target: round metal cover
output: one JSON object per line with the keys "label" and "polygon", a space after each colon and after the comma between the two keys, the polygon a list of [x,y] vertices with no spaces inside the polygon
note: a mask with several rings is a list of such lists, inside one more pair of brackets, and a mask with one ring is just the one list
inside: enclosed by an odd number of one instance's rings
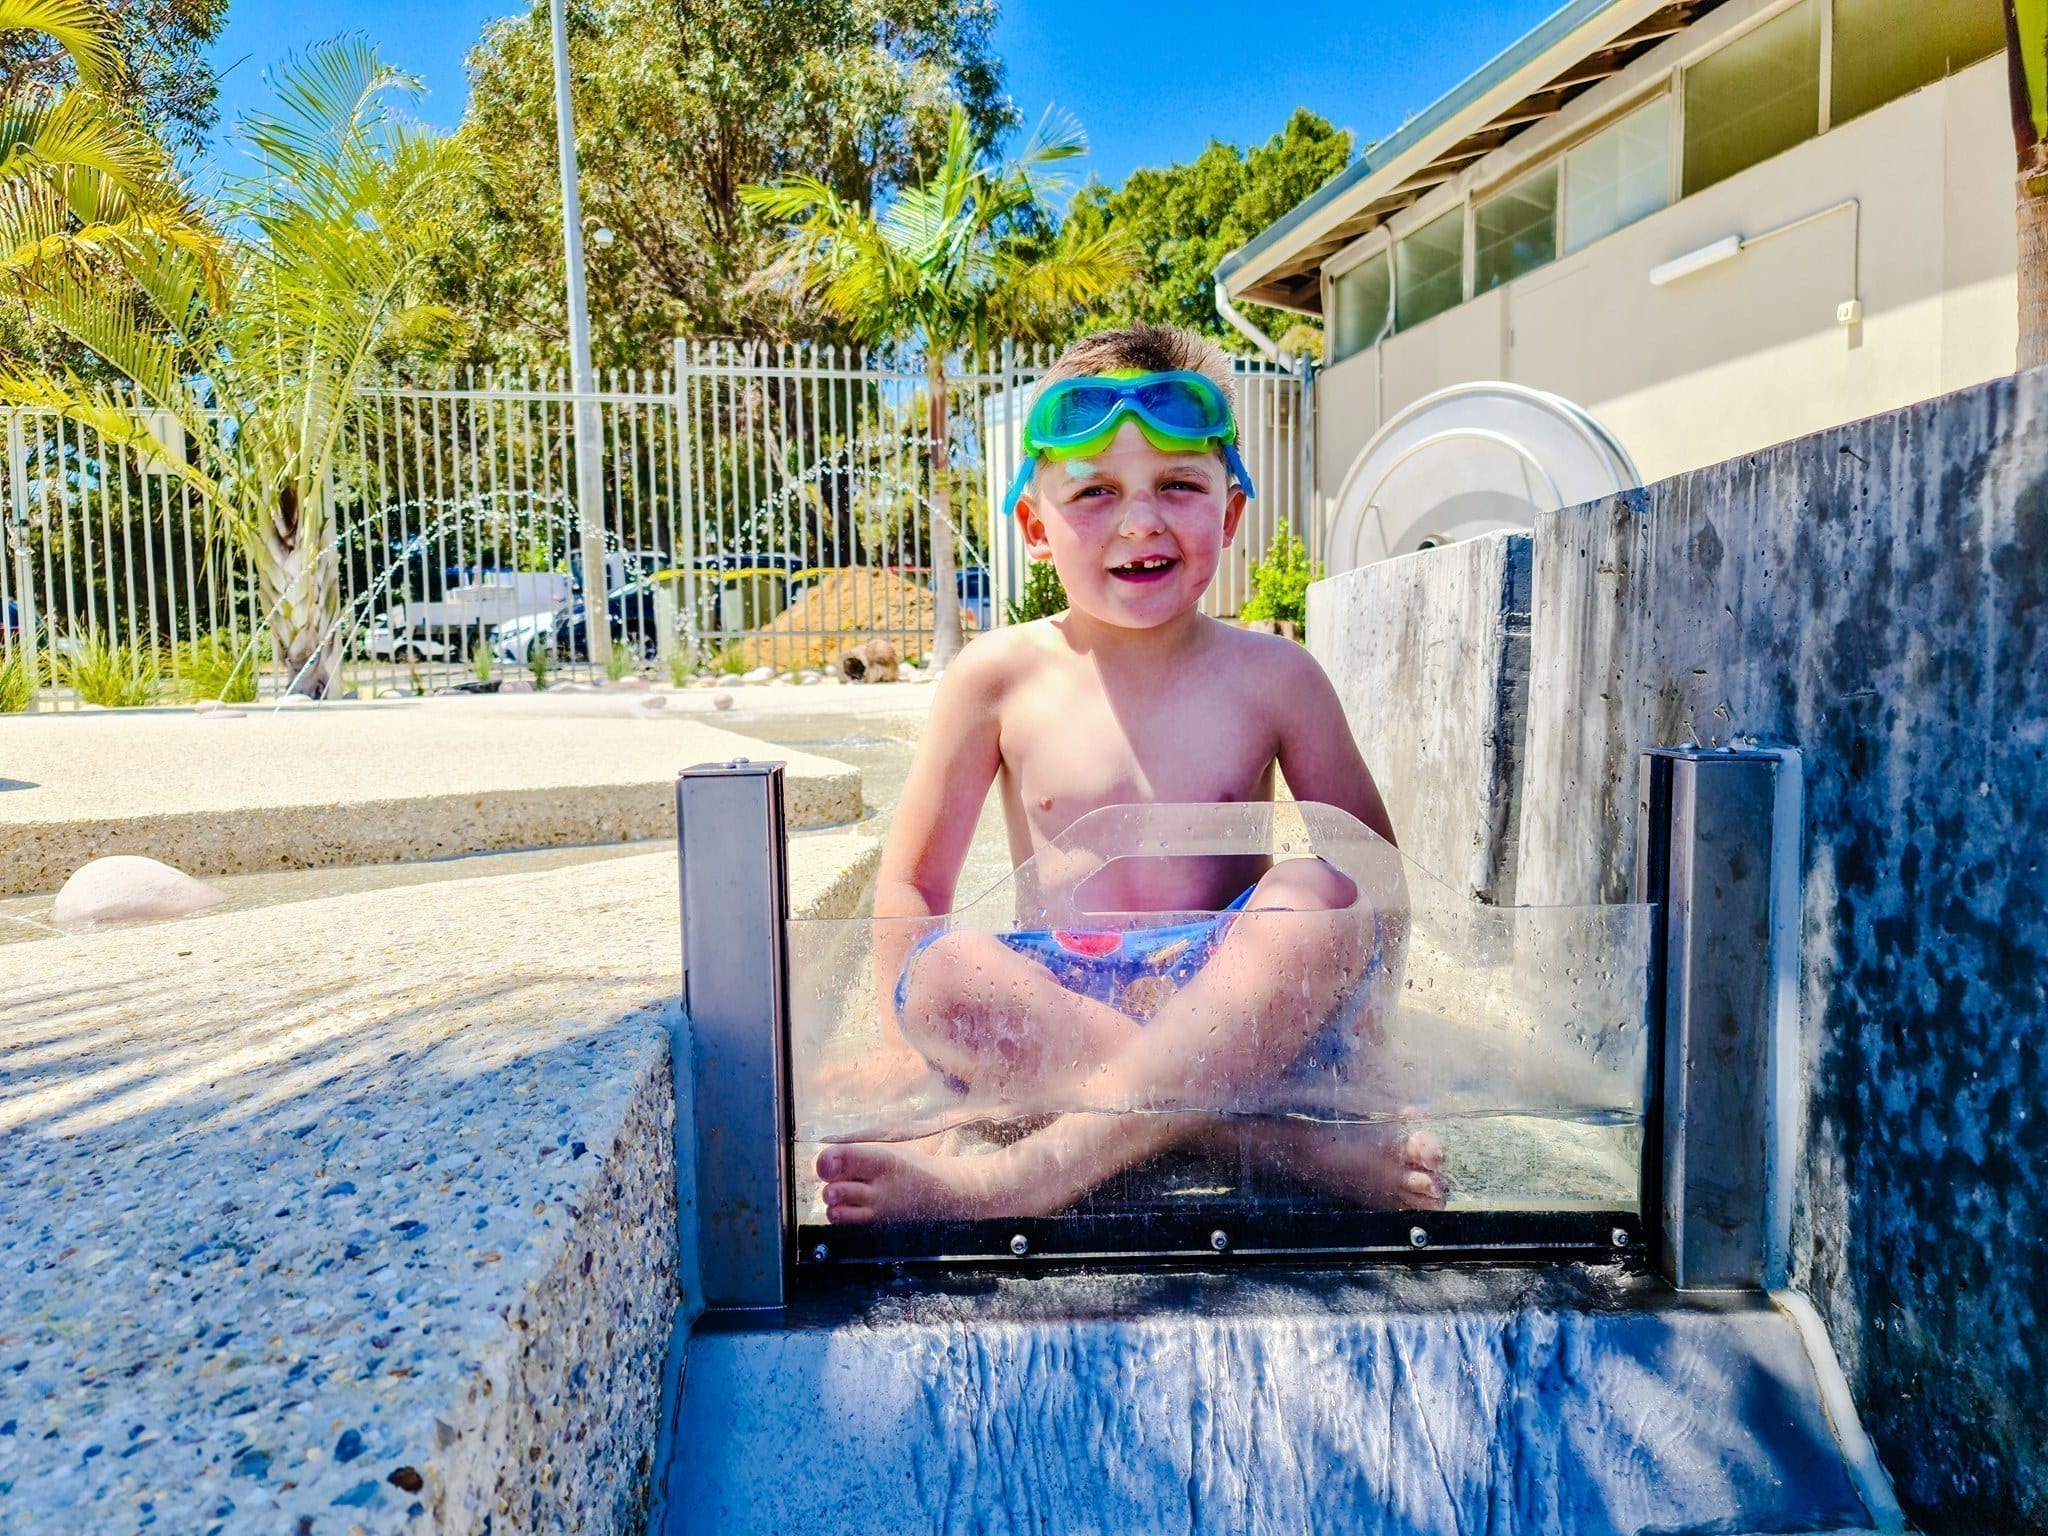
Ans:
{"label": "round metal cover", "polygon": [[1537,512],[1575,505],[1640,484],[1634,465],[1613,435],[1587,411],[1560,396],[1521,385],[1489,380],[1456,385],[1425,397],[1392,416],[1365,446],[1344,480],[1324,554],[1329,574],[1493,531],[1529,529]]}

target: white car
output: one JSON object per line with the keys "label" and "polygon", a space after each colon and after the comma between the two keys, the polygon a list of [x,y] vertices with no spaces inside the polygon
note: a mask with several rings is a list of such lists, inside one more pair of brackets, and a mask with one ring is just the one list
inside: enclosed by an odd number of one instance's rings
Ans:
{"label": "white car", "polygon": [[452,659],[452,649],[442,642],[423,636],[395,635],[387,618],[379,617],[364,631],[361,644],[365,655],[375,659],[402,662],[439,661]]}
{"label": "white car", "polygon": [[493,659],[505,666],[515,668],[525,666],[532,646],[538,641],[544,649],[552,650],[558,620],[563,616],[557,610],[530,614],[501,623],[494,630],[490,644]]}

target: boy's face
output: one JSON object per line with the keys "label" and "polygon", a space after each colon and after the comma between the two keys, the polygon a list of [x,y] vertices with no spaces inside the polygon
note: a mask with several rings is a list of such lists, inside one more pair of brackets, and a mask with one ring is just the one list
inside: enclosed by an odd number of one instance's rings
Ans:
{"label": "boy's face", "polygon": [[1166,452],[1152,446],[1134,422],[1125,421],[1107,449],[1087,459],[1042,463],[1015,511],[1030,556],[1053,561],[1072,607],[1106,623],[1125,628],[1154,628],[1195,609],[1214,575],[1222,552],[1233,541],[1246,502],[1242,489],[1232,485],[1220,451]]}

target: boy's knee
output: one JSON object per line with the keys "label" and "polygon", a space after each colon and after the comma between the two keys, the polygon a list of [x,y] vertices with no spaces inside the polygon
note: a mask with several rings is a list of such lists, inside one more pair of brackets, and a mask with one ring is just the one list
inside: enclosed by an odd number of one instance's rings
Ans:
{"label": "boy's knee", "polygon": [[987,970],[991,947],[1000,947],[994,936],[972,929],[954,929],[941,934],[919,950],[910,962],[902,1026],[914,1038],[921,1033],[949,1034],[963,1013],[972,1008],[988,990]]}
{"label": "boy's knee", "polygon": [[1320,858],[1296,858],[1277,864],[1260,880],[1249,906],[1280,908],[1297,911],[1335,911],[1350,907],[1357,898],[1357,889],[1353,882],[1334,867]]}

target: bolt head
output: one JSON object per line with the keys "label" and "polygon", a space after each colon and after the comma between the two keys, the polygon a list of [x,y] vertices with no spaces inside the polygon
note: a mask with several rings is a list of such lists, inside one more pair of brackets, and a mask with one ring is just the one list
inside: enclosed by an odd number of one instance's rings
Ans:
{"label": "bolt head", "polygon": [[1622,1249],[1629,1245],[1630,1239],[1628,1232],[1620,1227],[1616,1227],[1611,1230],[1610,1238],[1613,1248]]}
{"label": "bolt head", "polygon": [[1225,1231],[1218,1229],[1210,1234],[1209,1240],[1211,1248],[1218,1252],[1224,1252],[1228,1247],[1228,1237]]}
{"label": "bolt head", "polygon": [[1029,1251],[1029,1241],[1022,1233],[1012,1236],[1009,1245],[1011,1253],[1018,1257],[1024,1257]]}
{"label": "bolt head", "polygon": [[814,1262],[822,1264],[829,1260],[829,1249],[826,1244],[820,1243],[815,1246],[811,1252],[811,1257]]}
{"label": "bolt head", "polygon": [[1412,1247],[1419,1249],[1426,1247],[1429,1241],[1428,1235],[1425,1229],[1419,1225],[1411,1227],[1409,1234],[1409,1240]]}

